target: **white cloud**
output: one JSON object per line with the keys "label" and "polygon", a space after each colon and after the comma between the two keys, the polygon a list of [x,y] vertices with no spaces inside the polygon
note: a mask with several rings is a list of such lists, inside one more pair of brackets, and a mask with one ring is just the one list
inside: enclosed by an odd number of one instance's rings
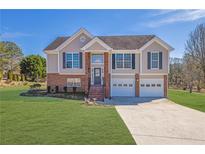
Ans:
{"label": "white cloud", "polygon": [[5,32],[1,34],[0,37],[1,38],[12,38],[23,37],[27,37],[32,35],[30,34],[19,32]]}
{"label": "white cloud", "polygon": [[152,16],[156,16],[165,15],[169,13],[175,12],[178,10],[172,9],[161,9],[163,10],[159,10],[152,13]]}
{"label": "white cloud", "polygon": [[[146,23],[146,26],[151,27],[158,27],[163,25],[170,24],[178,22],[184,22],[193,21],[203,18],[205,18],[205,10],[175,10],[176,11],[167,12],[166,15],[162,16],[161,19],[159,16],[159,19],[156,19],[150,22]],[[163,13],[160,14],[160,13],[157,15],[162,15]],[[165,14],[165,11],[164,13]]]}

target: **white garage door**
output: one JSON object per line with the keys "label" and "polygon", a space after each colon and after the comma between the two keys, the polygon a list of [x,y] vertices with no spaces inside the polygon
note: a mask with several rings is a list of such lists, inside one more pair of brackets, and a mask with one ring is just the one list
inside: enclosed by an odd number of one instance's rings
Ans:
{"label": "white garage door", "polygon": [[164,95],[163,79],[140,79],[140,96],[143,97],[163,97]]}
{"label": "white garage door", "polygon": [[123,79],[119,78],[113,78],[112,81],[111,90],[112,88],[111,95],[114,96],[135,96],[135,79],[133,78],[128,78],[124,79],[123,77]]}

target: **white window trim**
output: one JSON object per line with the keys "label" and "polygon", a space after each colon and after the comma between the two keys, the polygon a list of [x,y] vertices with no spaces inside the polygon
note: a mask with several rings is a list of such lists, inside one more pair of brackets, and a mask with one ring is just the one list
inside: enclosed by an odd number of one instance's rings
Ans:
{"label": "white window trim", "polygon": [[[66,63],[65,61],[66,65],[66,69],[80,69],[80,52],[66,52]],[[73,58],[73,54],[78,54],[79,60],[79,67],[75,68],[77,67],[74,68],[73,66],[74,62]],[[72,67],[70,68],[67,67],[67,54],[72,54]]]}
{"label": "white window trim", "polygon": [[[150,57],[151,61],[150,63],[151,65],[151,70],[159,70],[159,55],[160,51],[152,51],[151,54],[151,59]],[[158,53],[158,67],[157,68],[153,68],[152,65],[152,53]],[[155,61],[156,61],[156,60],[155,59]]]}
{"label": "white window trim", "polygon": [[[132,68],[132,54],[130,53],[115,53],[115,69],[118,70],[123,70],[121,69],[126,70],[131,70]],[[131,67],[129,68],[125,68],[124,65],[124,54],[130,54],[131,56]],[[117,54],[122,54],[123,56],[123,67],[122,68],[118,68],[117,66],[117,62],[116,57]]]}

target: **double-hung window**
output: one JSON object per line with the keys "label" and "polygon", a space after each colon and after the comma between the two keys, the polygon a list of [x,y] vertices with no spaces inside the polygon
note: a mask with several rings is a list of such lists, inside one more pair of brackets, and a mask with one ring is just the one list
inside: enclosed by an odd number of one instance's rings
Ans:
{"label": "double-hung window", "polygon": [[130,54],[116,54],[116,68],[131,68],[132,66],[132,55]]}
{"label": "double-hung window", "polygon": [[66,64],[67,68],[80,68],[80,62],[79,53],[66,53]]}
{"label": "double-hung window", "polygon": [[151,55],[151,67],[152,69],[156,69],[159,68],[159,53],[157,52],[152,52]]}
{"label": "double-hung window", "polygon": [[123,68],[123,54],[116,54],[116,68]]}
{"label": "double-hung window", "polygon": [[131,65],[132,61],[132,55],[130,54],[124,54],[124,68],[131,68],[132,64]]}

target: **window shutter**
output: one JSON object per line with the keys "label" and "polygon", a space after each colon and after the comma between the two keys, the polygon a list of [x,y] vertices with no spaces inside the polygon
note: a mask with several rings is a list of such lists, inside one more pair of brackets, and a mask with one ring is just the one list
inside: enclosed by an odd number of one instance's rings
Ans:
{"label": "window shutter", "polygon": [[66,55],[64,51],[63,54],[63,68],[66,68]]}
{"label": "window shutter", "polygon": [[159,52],[159,69],[162,69],[162,52]]}
{"label": "window shutter", "polygon": [[147,54],[147,65],[148,63],[147,68],[150,69],[151,67],[151,53],[149,51]]}
{"label": "window shutter", "polygon": [[135,69],[135,54],[132,54],[132,69]]}
{"label": "window shutter", "polygon": [[115,54],[112,54],[112,69],[115,69]]}
{"label": "window shutter", "polygon": [[80,59],[80,68],[82,68],[82,52],[79,53]]}

